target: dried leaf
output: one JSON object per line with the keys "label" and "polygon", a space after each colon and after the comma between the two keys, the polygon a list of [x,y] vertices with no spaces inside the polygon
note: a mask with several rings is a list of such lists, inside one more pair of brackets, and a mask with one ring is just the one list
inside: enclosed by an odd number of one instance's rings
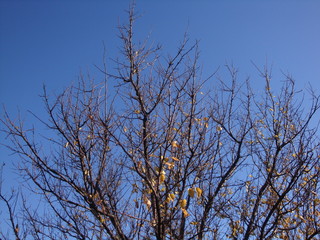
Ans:
{"label": "dried leaf", "polygon": [[170,157],[173,159],[171,160],[177,161],[181,161],[179,159],[175,157]]}
{"label": "dried leaf", "polygon": [[181,202],[179,203],[181,208],[185,208],[187,204],[187,200],[185,199],[179,201]]}
{"label": "dried leaf", "polygon": [[178,143],[177,141],[173,141],[171,145],[172,145],[172,147],[176,148],[180,148],[181,147]]}
{"label": "dried leaf", "polygon": [[196,187],[196,190],[198,198],[201,197],[202,193],[202,189],[198,187]]}
{"label": "dried leaf", "polygon": [[194,197],[195,192],[193,188],[189,188],[188,191],[188,193],[190,197]]}
{"label": "dried leaf", "polygon": [[185,209],[181,209],[183,213],[184,218],[185,217],[188,217],[189,215],[188,211]]}

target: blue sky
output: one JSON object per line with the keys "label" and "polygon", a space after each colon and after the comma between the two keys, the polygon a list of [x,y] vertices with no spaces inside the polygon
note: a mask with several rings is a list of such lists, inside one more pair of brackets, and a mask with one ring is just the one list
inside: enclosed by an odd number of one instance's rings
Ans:
{"label": "blue sky", "polygon": [[[250,76],[253,86],[263,86],[251,61],[261,67],[267,62],[273,65],[274,85],[278,86],[281,79],[281,71],[292,74],[299,88],[304,89],[309,82],[316,89],[320,90],[320,1],[268,0],[245,1],[233,0],[220,1],[192,0],[136,0],[137,10],[143,16],[137,21],[136,38],[142,40],[151,32],[151,39],[162,44],[165,51],[175,50],[187,30],[192,41],[200,40],[201,61],[204,68],[204,75],[229,62],[239,67],[240,77]],[[47,85],[49,92],[58,93],[65,87],[76,81],[80,71],[89,72],[98,79],[102,77],[93,65],[102,65],[103,49],[103,42],[105,43],[108,57],[113,58],[117,57],[120,42],[117,38],[117,27],[119,23],[125,23],[127,18],[126,11],[130,2],[126,0],[84,1],[69,0],[43,1],[29,0],[0,0],[0,102],[12,116],[16,116],[18,108],[23,116],[27,115],[25,111],[30,110],[41,115],[43,110],[40,98],[43,84]],[[0,145],[0,162],[9,163],[13,158],[5,148]],[[7,177],[12,170],[4,172]],[[1,132],[0,141],[5,137]],[[1,107],[0,114],[4,114]]]}
{"label": "blue sky", "polygon": [[[143,16],[137,23],[136,37],[142,39],[151,32],[153,40],[158,41],[170,52],[177,46],[185,31],[189,33],[191,40],[200,40],[201,60],[206,71],[210,71],[229,62],[233,62],[244,76],[258,76],[251,61],[262,67],[267,62],[273,65],[275,75],[281,70],[292,73],[299,86],[304,87],[306,82],[311,82],[316,89],[320,75],[320,1],[195,1],[188,0],[158,1],[137,0],[137,10]],[[20,110],[31,109],[36,110],[42,108],[38,96],[41,92],[42,87],[45,83],[50,91],[57,92],[77,79],[79,71],[97,73],[93,66],[102,63],[103,41],[106,45],[108,57],[116,57],[119,44],[117,37],[117,25],[126,21],[126,12],[129,1],[75,1],[70,0],[62,1],[8,1],[0,0],[0,103],[5,105],[10,112],[19,106]]]}
{"label": "blue sky", "polygon": [[[185,32],[189,34],[191,41],[200,40],[201,61],[205,75],[230,62],[239,68],[240,78],[251,76],[251,82],[257,89],[264,85],[251,61],[262,68],[266,62],[273,67],[274,78],[273,83],[276,88],[282,78],[281,71],[292,74],[299,89],[304,89],[309,82],[320,94],[320,1],[270,0],[228,0],[224,1],[206,0],[136,0],[137,10],[142,16],[138,21],[136,27],[136,38],[143,40],[150,32],[152,41],[161,43],[165,51],[172,52],[179,44]],[[129,4],[128,0],[85,1],[81,0],[0,0],[0,104],[6,107],[7,111],[15,118],[19,108],[24,119],[28,109],[43,117],[43,106],[39,97],[44,83],[50,93],[58,93],[64,88],[76,81],[80,71],[89,72],[98,80],[103,77],[93,65],[102,65],[103,51],[103,42],[106,46],[108,58],[117,58],[120,42],[117,37],[117,27],[119,23],[125,23],[127,19],[126,10]],[[3,190],[7,190],[18,178],[10,162],[18,157],[12,156],[8,150],[0,145],[0,164],[5,163]],[[4,134],[0,132],[0,142],[4,142]],[[32,117],[27,117],[27,121],[35,122]],[[1,106],[0,115],[4,114]]]}

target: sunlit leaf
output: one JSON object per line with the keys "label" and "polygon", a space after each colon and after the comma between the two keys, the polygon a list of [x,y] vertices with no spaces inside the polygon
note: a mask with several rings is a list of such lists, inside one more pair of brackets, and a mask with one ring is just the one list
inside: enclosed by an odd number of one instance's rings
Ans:
{"label": "sunlit leaf", "polygon": [[144,194],[143,199],[143,201],[145,205],[146,205],[148,209],[151,207],[151,202]]}
{"label": "sunlit leaf", "polygon": [[181,211],[182,209],[183,215],[184,217],[188,217],[189,215],[188,211],[186,209],[182,208]]}
{"label": "sunlit leaf", "polygon": [[177,141],[173,141],[171,145],[172,145],[172,147],[176,148],[180,148],[181,147],[178,143]]}
{"label": "sunlit leaf", "polygon": [[177,161],[181,161],[179,159],[175,157],[170,157],[173,159],[171,160]]}
{"label": "sunlit leaf", "polygon": [[168,169],[172,169],[174,167],[174,163],[172,162],[165,162],[165,163],[168,167]]}
{"label": "sunlit leaf", "polygon": [[165,174],[161,173],[160,176],[159,181],[160,179],[160,184],[164,182],[165,180]]}
{"label": "sunlit leaf", "polygon": [[185,208],[187,204],[187,200],[186,199],[182,199],[182,201],[181,199],[179,203],[181,208]]}
{"label": "sunlit leaf", "polygon": [[202,189],[198,187],[194,188],[196,189],[197,195],[199,197],[201,197],[202,193]]}

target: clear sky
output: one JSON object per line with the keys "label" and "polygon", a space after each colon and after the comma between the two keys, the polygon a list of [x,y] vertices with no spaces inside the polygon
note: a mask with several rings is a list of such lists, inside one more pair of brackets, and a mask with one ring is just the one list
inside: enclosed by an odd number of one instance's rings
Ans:
{"label": "clear sky", "polygon": [[[240,76],[251,76],[253,85],[260,86],[261,80],[257,78],[258,74],[251,61],[262,67],[267,62],[273,65],[273,70],[278,79],[274,79],[274,85],[282,78],[280,72],[291,73],[297,83],[298,88],[305,88],[309,81],[314,88],[320,90],[320,1],[316,0],[297,1],[293,0],[229,0],[223,1],[207,0],[136,0],[137,10],[143,17],[137,21],[136,37],[142,39],[151,32],[153,41],[159,41],[165,50],[172,51],[177,47],[186,30],[192,41],[200,40],[201,61],[204,67],[204,73],[215,70],[218,66],[222,66],[227,62],[231,62],[239,68]],[[81,0],[20,0],[0,0],[0,104],[5,106],[9,113],[15,116],[19,107],[23,117],[28,109],[40,114],[43,108],[39,96],[42,90],[42,85],[46,84],[49,92],[58,92],[76,80],[80,70],[84,72],[88,71],[98,78],[102,78],[93,65],[102,65],[103,49],[103,41],[106,46],[108,57],[116,57],[120,43],[117,37],[117,27],[119,23],[125,23],[127,18],[125,11],[129,4],[128,0],[85,1]],[[0,162],[9,162],[12,158],[4,147],[0,146]],[[4,135],[0,133],[0,141],[3,141]],[[0,114],[4,114],[1,107]],[[9,174],[9,170],[4,173]]]}
{"label": "clear sky", "polygon": [[[263,0],[241,1],[235,0],[217,1],[165,0],[161,1],[145,0],[137,0],[137,9],[143,17],[137,22],[137,38],[143,39],[150,31],[154,40],[159,42],[170,51],[177,47],[185,31],[189,33],[191,40],[200,40],[201,59],[205,70],[209,71],[232,61],[244,76],[250,75],[254,78],[258,75],[250,61],[262,67],[266,62],[273,65],[275,75],[281,70],[292,73],[299,86],[304,87],[306,82],[311,82],[316,89],[319,85],[320,75],[320,1],[281,1]],[[130,1],[124,0],[89,1],[63,0],[50,1],[46,0],[29,0],[25,1],[11,0],[0,0],[0,103],[5,105],[11,113],[19,106],[22,111],[26,109],[42,109],[38,97],[44,83],[52,91],[57,92],[77,79],[78,71],[97,73],[93,66],[102,63],[103,42],[105,42],[109,57],[116,57],[119,44],[117,37],[117,25],[126,21],[126,10]]]}

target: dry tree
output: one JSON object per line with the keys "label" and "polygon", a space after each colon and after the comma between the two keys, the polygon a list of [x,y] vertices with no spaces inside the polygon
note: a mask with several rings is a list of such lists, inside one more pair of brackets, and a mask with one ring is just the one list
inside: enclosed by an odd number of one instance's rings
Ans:
{"label": "dry tree", "polygon": [[[259,71],[266,87],[259,94],[255,94],[248,81],[239,82],[236,68],[230,66],[226,67],[230,79],[214,78],[215,74],[207,78],[203,78],[199,64],[198,43],[190,44],[187,36],[173,55],[164,58],[161,47],[149,45],[148,41],[137,43],[133,36],[136,17],[132,7],[129,12],[129,23],[119,28],[122,43],[121,56],[113,61],[116,67],[113,72],[100,68],[107,80],[98,85],[82,76],[78,85],[69,88],[52,100],[44,89],[43,99],[48,119],[38,119],[49,131],[41,135],[34,129],[25,129],[23,121],[13,121],[7,113],[1,121],[10,141],[8,147],[20,156],[19,168],[28,186],[21,194],[20,211],[13,207],[16,193],[10,196],[2,192],[1,197],[8,207],[12,232],[17,239],[160,239],[313,239],[320,234],[319,164],[320,156],[317,130],[312,121],[319,108],[319,97],[311,92],[311,104],[307,105],[300,99],[292,78],[287,75],[281,90],[272,91],[271,73],[266,69]],[[28,202],[24,194],[31,194],[31,198],[39,201],[39,206]],[[9,235],[2,232],[2,238],[9,239]]]}

